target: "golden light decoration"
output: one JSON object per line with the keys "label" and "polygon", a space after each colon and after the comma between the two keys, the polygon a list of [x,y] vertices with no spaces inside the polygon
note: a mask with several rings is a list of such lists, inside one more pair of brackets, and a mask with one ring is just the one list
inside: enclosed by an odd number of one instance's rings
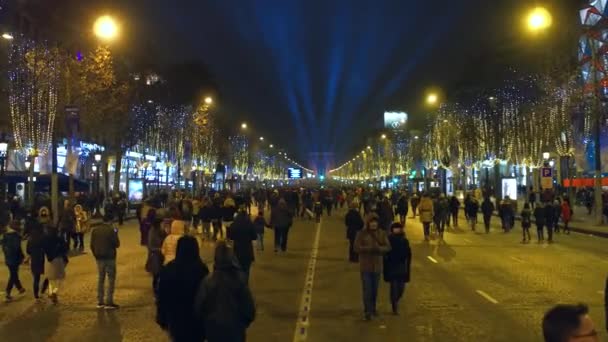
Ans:
{"label": "golden light decoration", "polygon": [[108,15],[103,15],[98,17],[93,26],[93,31],[96,36],[100,39],[107,41],[111,41],[117,38],[119,31],[118,25],[112,17]]}
{"label": "golden light decoration", "polygon": [[526,18],[526,25],[529,31],[536,33],[542,31],[551,27],[553,21],[551,13],[547,9],[543,7],[536,7],[531,10],[528,14]]}

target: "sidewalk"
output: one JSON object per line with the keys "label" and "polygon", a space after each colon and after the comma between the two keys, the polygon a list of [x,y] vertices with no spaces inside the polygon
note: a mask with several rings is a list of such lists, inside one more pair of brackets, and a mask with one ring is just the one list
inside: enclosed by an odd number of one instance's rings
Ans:
{"label": "sidewalk", "polygon": [[[574,206],[572,219],[568,227],[574,232],[592,235],[605,238],[608,238],[608,224],[597,225],[594,223],[595,217],[595,211],[592,211],[592,215],[589,215],[586,208],[582,206]],[[518,200],[517,209],[517,219],[519,219],[519,214],[523,208],[525,201],[523,200]],[[559,227],[563,227],[563,224],[560,219]]]}

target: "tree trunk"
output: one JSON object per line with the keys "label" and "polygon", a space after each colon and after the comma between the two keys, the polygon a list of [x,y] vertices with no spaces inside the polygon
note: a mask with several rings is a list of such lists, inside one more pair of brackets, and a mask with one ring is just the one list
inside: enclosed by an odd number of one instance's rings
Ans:
{"label": "tree trunk", "polygon": [[52,149],[51,153],[52,157],[51,166],[51,208],[53,224],[55,225],[58,223],[59,215],[58,216],[59,208],[59,199],[58,182],[57,167],[58,169],[57,160],[57,143],[54,130],[53,129],[52,142]]}
{"label": "tree trunk", "polygon": [[114,195],[118,194],[120,191],[120,181],[121,175],[122,159],[123,153],[122,149],[118,149],[116,153],[115,170],[114,174],[113,189]]}

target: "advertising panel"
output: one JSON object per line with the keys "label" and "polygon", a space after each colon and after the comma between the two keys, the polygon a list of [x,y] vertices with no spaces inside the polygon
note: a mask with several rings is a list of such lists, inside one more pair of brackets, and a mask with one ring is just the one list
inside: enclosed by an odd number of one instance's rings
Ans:
{"label": "advertising panel", "polygon": [[503,178],[502,181],[502,198],[504,198],[508,197],[512,200],[517,200],[517,183],[515,178]]}
{"label": "advertising panel", "polygon": [[398,130],[400,129],[404,129],[408,119],[408,114],[404,112],[384,112],[384,127],[388,129]]}
{"label": "advertising panel", "polygon": [[128,200],[132,203],[137,203],[142,202],[143,199],[144,185],[143,179],[129,179],[128,188],[128,192],[129,196]]}

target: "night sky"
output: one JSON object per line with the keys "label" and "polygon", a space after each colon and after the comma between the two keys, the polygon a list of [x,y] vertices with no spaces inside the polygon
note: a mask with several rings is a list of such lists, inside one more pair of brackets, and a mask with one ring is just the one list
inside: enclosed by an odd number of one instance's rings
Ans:
{"label": "night sky", "polygon": [[[556,38],[533,41],[523,34],[521,16],[537,1],[527,0],[437,0],[431,1],[383,0],[161,0],[101,1],[77,2],[91,15],[105,9],[120,16],[127,36],[123,48],[139,49],[158,65],[197,61],[205,65],[217,84],[222,115],[236,127],[244,120],[258,133],[304,162],[308,152],[336,152],[336,162],[344,160],[361,147],[374,130],[381,128],[383,111],[405,111],[409,113],[411,128],[422,125],[426,112],[422,104],[425,91],[430,87],[439,87],[450,99],[466,88],[478,89],[496,82],[508,68],[527,68],[547,55],[549,43]],[[550,33],[551,37],[562,37],[559,31],[576,25],[578,0],[554,0],[542,2],[554,12],[556,24]]]}

